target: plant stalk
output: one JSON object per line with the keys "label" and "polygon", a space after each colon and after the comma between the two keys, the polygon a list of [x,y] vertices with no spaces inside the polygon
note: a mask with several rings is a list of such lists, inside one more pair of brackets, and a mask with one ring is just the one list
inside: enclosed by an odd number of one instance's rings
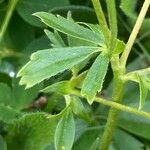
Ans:
{"label": "plant stalk", "polygon": [[110,34],[106,19],[104,14],[102,8],[101,4],[99,0],[91,0],[93,4],[96,14],[100,27],[101,31],[102,31],[105,38],[105,42],[107,43],[109,42],[107,42],[110,37]]}
{"label": "plant stalk", "polygon": [[9,0],[7,11],[3,22],[0,30],[0,43],[1,43],[6,31],[10,20],[15,9],[16,5],[19,0]]}
{"label": "plant stalk", "polygon": [[[112,107],[118,110],[132,114],[146,118],[150,119],[150,113],[139,110],[138,109],[123,105],[116,102],[114,101],[116,100],[108,100],[103,98],[97,97],[95,98],[95,102],[97,102],[107,106]],[[80,95],[80,91],[76,90],[74,92],[73,90],[71,94],[79,97],[83,98],[81,94]]]}
{"label": "plant stalk", "polygon": [[126,47],[121,57],[120,62],[123,67],[125,66],[129,55],[131,51],[133,45],[138,34],[143,22],[147,12],[150,5],[150,0],[145,0],[140,12],[139,16],[138,17],[135,25],[130,36],[128,41],[126,45]]}
{"label": "plant stalk", "polygon": [[[113,134],[114,131],[117,123],[119,113],[118,113],[119,111],[115,108],[112,107],[109,112],[109,115],[108,116],[106,125],[103,136],[102,137],[100,145],[100,150],[108,150],[109,146],[109,145],[111,142]],[[117,103],[121,103],[123,95],[124,87],[124,83],[120,78],[121,76],[120,71],[122,71],[118,69],[117,71],[114,71],[114,77],[113,94],[112,99]]]}

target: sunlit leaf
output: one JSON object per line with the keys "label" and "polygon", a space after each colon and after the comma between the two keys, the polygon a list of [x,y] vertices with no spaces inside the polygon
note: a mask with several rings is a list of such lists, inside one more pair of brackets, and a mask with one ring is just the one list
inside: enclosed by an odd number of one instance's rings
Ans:
{"label": "sunlit leaf", "polygon": [[66,48],[58,48],[43,50],[37,52],[32,54],[31,59],[31,61],[29,62],[19,71],[18,76],[20,76],[22,77],[20,83],[21,84],[26,84],[28,88],[44,80],[45,79],[49,78],[67,69],[69,69],[75,65],[81,62],[85,59],[90,55],[98,51],[99,51],[99,49],[95,47],[71,47],[73,48],[68,47]]}
{"label": "sunlit leaf", "polygon": [[85,40],[89,42],[94,43],[97,45],[104,45],[104,43],[103,36],[97,33],[95,33],[90,30],[89,29],[79,25],[78,24],[71,21],[60,16],[56,16],[52,14],[44,12],[38,12],[34,14],[35,16],[39,17],[42,21],[43,22],[50,27],[61,32],[74,37]]}

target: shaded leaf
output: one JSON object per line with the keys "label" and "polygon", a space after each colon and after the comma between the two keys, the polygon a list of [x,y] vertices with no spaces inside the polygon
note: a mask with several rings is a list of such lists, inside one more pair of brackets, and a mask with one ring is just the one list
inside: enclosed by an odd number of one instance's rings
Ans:
{"label": "shaded leaf", "polygon": [[103,84],[105,76],[107,72],[109,61],[109,60],[108,56],[102,53],[102,54],[99,55],[96,59],[89,71],[83,83],[81,92],[83,96],[85,96],[90,104],[92,104],[92,103],[98,91],[99,93],[102,89]]}
{"label": "shaded leaf", "polygon": [[61,119],[58,124],[56,129],[55,136],[55,146],[56,150],[71,150],[74,140],[75,134],[75,124],[72,112],[71,111],[67,111]]}
{"label": "shaded leaf", "polygon": [[7,146],[6,142],[0,134],[0,150],[7,150]]}
{"label": "shaded leaf", "polygon": [[69,5],[69,1],[67,0],[59,0],[59,4],[56,0],[21,0],[18,2],[17,9],[17,10],[20,16],[27,22],[31,24],[36,26],[40,26],[41,27],[42,25],[36,18],[31,15],[34,13],[40,11],[47,11],[54,8],[61,6],[65,6]]}
{"label": "shaded leaf", "polygon": [[100,143],[100,138],[99,137],[97,138],[96,139],[93,143],[90,148],[90,150],[98,150]]}
{"label": "shaded leaf", "polygon": [[22,116],[22,113],[11,108],[12,107],[6,106],[5,106],[1,104],[0,107],[0,121],[2,121],[6,123],[12,122],[12,120],[16,119]]}
{"label": "shaded leaf", "polygon": [[72,111],[78,116],[89,122],[91,122],[91,119],[86,108],[84,106],[80,98],[75,96],[72,96],[71,99],[72,100],[71,103],[72,107]]}
{"label": "shaded leaf", "polygon": [[44,148],[53,141],[53,139],[55,131],[56,126],[58,121],[56,116],[51,116],[44,113],[33,113],[26,115],[25,115],[21,118],[15,121],[11,124],[10,123],[6,129],[7,132],[8,130],[8,133],[5,138],[7,142],[8,148],[8,149],[23,150],[40,150]]}
{"label": "shaded leaf", "polygon": [[103,36],[99,34],[93,32],[87,28],[83,28],[85,27],[79,25],[76,23],[74,23],[74,22],[64,18],[60,16],[56,16],[49,13],[43,12],[38,12],[34,14],[36,16],[40,18],[42,22],[43,22],[50,27],[61,32],[74,37],[85,40],[91,43],[95,43],[97,45],[104,45],[104,43]]}
{"label": "shaded leaf", "polygon": [[148,93],[148,89],[145,85],[144,79],[143,81],[142,79],[139,75],[139,80],[140,94],[140,100],[139,109],[140,109],[144,106],[146,98]]}
{"label": "shaded leaf", "polygon": [[24,84],[28,85],[26,86],[27,88],[31,87],[36,84],[61,72],[67,69],[69,69],[75,65],[81,62],[85,59],[90,55],[95,52],[99,51],[99,49],[95,47],[71,47],[73,48],[67,47],[69,48],[58,48],[43,50],[37,52],[32,54],[31,57],[31,61],[29,62],[19,71],[18,76],[22,76],[20,83],[20,84]]}
{"label": "shaded leaf", "polygon": [[145,68],[147,69],[143,69],[127,73],[124,78],[126,81],[130,80],[136,82],[140,83],[139,84],[140,90],[140,100],[139,109],[140,109],[144,106],[145,100],[147,96],[148,92],[149,89],[150,91],[150,68]]}
{"label": "shaded leaf", "polygon": [[141,142],[133,136],[126,132],[122,130],[119,129],[117,130],[116,131],[113,138],[113,143],[114,147],[118,150],[143,150],[144,146],[142,142]]}

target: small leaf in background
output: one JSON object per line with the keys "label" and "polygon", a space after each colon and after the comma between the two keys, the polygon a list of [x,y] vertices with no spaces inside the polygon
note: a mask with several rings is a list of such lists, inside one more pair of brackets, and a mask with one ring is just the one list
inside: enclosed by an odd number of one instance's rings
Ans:
{"label": "small leaf in background", "polygon": [[[137,10],[140,5],[140,3],[144,3],[142,2],[141,2],[138,0],[121,0],[121,5],[120,7],[126,16],[127,15],[129,18],[128,23],[133,26],[134,26],[136,20],[138,15],[138,10]],[[145,32],[150,30],[150,25],[149,27],[150,22],[150,18],[148,17],[149,18],[145,18],[142,26],[141,30]],[[142,7],[142,4],[141,5]]]}
{"label": "small leaf in background", "polygon": [[99,137],[97,138],[96,139],[93,143],[90,148],[90,150],[98,150],[100,143],[100,138]]}
{"label": "small leaf in background", "polygon": [[47,36],[50,40],[52,43],[52,47],[56,48],[61,47],[65,47],[65,44],[61,37],[57,31],[54,31],[54,33],[50,31],[45,29],[46,30],[44,30]]}
{"label": "small leaf in background", "polygon": [[138,75],[139,80],[140,94],[140,100],[139,109],[142,109],[143,105],[144,106],[146,98],[148,93],[148,89],[145,85],[145,81],[139,76]]}
{"label": "small leaf in background", "polygon": [[7,150],[7,146],[6,142],[0,134],[0,150]]}
{"label": "small leaf in background", "polygon": [[74,23],[74,22],[60,16],[56,16],[52,14],[44,12],[38,12],[34,14],[35,16],[39,17],[42,21],[43,22],[47,25],[52,28],[54,28],[54,29],[66,34],[77,38],[82,39],[89,42],[90,43],[95,43],[96,45],[100,45],[100,46],[104,45],[104,41],[103,36],[97,33],[92,32],[90,29],[84,27],[79,25],[80,24]]}
{"label": "small leaf in background", "polygon": [[55,136],[55,146],[56,150],[71,150],[72,148],[75,136],[75,124],[72,112],[69,110],[67,111],[66,111],[64,115],[59,122],[56,129]]}
{"label": "small leaf in background", "polygon": [[7,143],[8,149],[17,150],[40,150],[44,148],[48,145],[53,142],[54,135],[56,126],[57,126],[58,120],[59,118],[56,116],[51,116],[45,113],[40,113],[36,112],[38,113],[32,113],[25,115],[24,116],[8,125],[6,128],[7,133],[5,137]]}
{"label": "small leaf in background", "polygon": [[96,138],[99,137],[100,134],[102,134],[102,130],[100,129],[91,129],[91,131],[89,126],[89,130],[85,130],[83,134],[82,132],[82,134],[74,144],[72,150],[83,150],[83,148],[86,150],[90,150],[91,146],[95,141]]}
{"label": "small leaf in background", "polygon": [[116,150],[143,150],[144,148],[144,144],[139,140],[127,132],[126,132],[123,130],[117,129],[115,133],[114,134],[113,138],[113,142],[112,142]]}
{"label": "small leaf in background", "polygon": [[90,118],[88,110],[87,111],[86,106],[85,108],[80,98],[75,96],[72,96],[71,98],[72,102],[71,100],[72,110],[75,114],[76,115],[80,117],[89,122],[91,122],[91,118]]}
{"label": "small leaf in background", "polygon": [[[148,118],[144,118],[137,116],[126,113],[121,113],[119,118],[118,125],[120,127],[130,133],[137,137],[147,139],[149,142],[150,140],[150,119]],[[148,107],[148,109],[144,111],[150,111],[149,107],[150,102],[149,104],[149,102],[145,103],[148,105],[147,109]],[[137,104],[138,106],[138,101]]]}
{"label": "small leaf in background", "polygon": [[1,104],[0,107],[0,121],[2,121],[6,123],[12,122],[12,120],[14,120],[22,116],[22,113],[8,106],[5,106]]}
{"label": "small leaf in background", "polygon": [[89,71],[83,83],[81,92],[84,97],[87,98],[88,102],[91,104],[92,104],[97,93],[98,91],[99,93],[102,89],[103,84],[105,76],[107,72],[109,61],[109,57],[103,53],[99,55],[96,59]]}
{"label": "small leaf in background", "polygon": [[7,84],[1,83],[0,84],[0,103],[6,105],[12,104],[10,103],[13,101],[11,101],[13,97],[13,95],[11,89]]}
{"label": "small leaf in background", "polygon": [[24,20],[32,25],[40,27],[43,25],[33,16],[31,15],[34,13],[40,11],[48,11],[48,10],[62,6],[66,6],[69,5],[69,0],[59,0],[59,4],[56,0],[23,0],[19,1],[17,6],[17,10],[19,14]]}
{"label": "small leaf in background", "polygon": [[22,77],[20,83],[21,85],[25,83],[27,88],[31,87],[36,84],[42,81],[68,69],[81,62],[91,55],[92,54],[99,51],[100,50],[96,47],[86,47],[82,46],[84,47],[74,47],[60,48],[56,48],[38,51],[38,52],[32,54],[30,62],[29,62],[19,71],[18,76],[20,76]]}
{"label": "small leaf in background", "polygon": [[43,84],[40,84],[36,85],[29,89],[25,89],[25,87],[20,85],[19,84],[19,79],[14,78],[13,81],[12,90],[13,98],[11,100],[11,106],[14,108],[21,110],[21,109],[26,107],[27,106],[32,102],[33,102],[38,95],[39,94],[39,90],[41,89]]}
{"label": "small leaf in background", "polygon": [[146,69],[137,70],[137,71],[130,72],[126,74],[124,79],[128,81],[129,80],[136,82],[140,83],[139,84],[140,90],[140,100],[139,109],[141,109],[144,105],[148,92],[149,89],[150,91],[150,68],[146,68]]}

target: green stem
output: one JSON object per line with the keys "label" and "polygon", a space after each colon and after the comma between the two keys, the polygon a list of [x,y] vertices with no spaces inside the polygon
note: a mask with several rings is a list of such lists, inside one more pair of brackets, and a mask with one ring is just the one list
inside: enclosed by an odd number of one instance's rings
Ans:
{"label": "green stem", "polygon": [[105,38],[106,43],[109,43],[107,42],[110,36],[109,30],[106,20],[105,16],[103,12],[101,4],[99,0],[92,0],[93,5],[97,16],[97,20],[98,19],[101,31],[102,31]]}
{"label": "green stem", "polygon": [[111,35],[113,38],[117,38],[118,31],[117,22],[116,7],[115,0],[106,0],[107,5],[107,9],[109,21],[109,25],[111,33]]}
{"label": "green stem", "polygon": [[[112,107],[109,112],[109,115],[108,116],[106,125],[103,136],[101,140],[100,146],[100,150],[107,150],[109,147],[109,145],[112,139],[113,133],[115,129],[117,123],[119,111],[116,108]],[[112,99],[117,103],[121,103],[123,94],[124,87],[124,83],[123,82],[120,78],[121,76],[120,71],[123,72],[119,69],[114,71],[114,79],[113,94]]]}
{"label": "green stem", "polygon": [[121,57],[120,62],[122,66],[125,66],[129,55],[132,47],[134,43],[137,36],[137,34],[138,34],[144,20],[146,14],[148,10],[150,3],[150,1],[146,0],[145,0],[139,15],[135,25],[129,38],[128,43],[127,41],[126,47]]}
{"label": "green stem", "polygon": [[3,23],[1,27],[0,34],[0,44],[3,38],[7,28],[12,15],[15,9],[16,5],[18,1],[19,0],[9,0],[9,2],[7,10],[6,15],[4,19]]}
{"label": "green stem", "polygon": [[[132,114],[146,118],[149,118],[150,120],[150,113],[139,110],[131,107],[120,104],[116,102],[114,101],[116,100],[111,101],[113,100],[110,101],[110,100],[103,99],[105,98],[96,97],[95,99],[95,103],[96,102],[103,104],[107,106],[112,107],[118,110],[126,112]],[[76,96],[82,97],[83,98],[81,94],[80,95],[80,91],[76,90],[77,91],[72,91],[71,95],[72,94]]]}

